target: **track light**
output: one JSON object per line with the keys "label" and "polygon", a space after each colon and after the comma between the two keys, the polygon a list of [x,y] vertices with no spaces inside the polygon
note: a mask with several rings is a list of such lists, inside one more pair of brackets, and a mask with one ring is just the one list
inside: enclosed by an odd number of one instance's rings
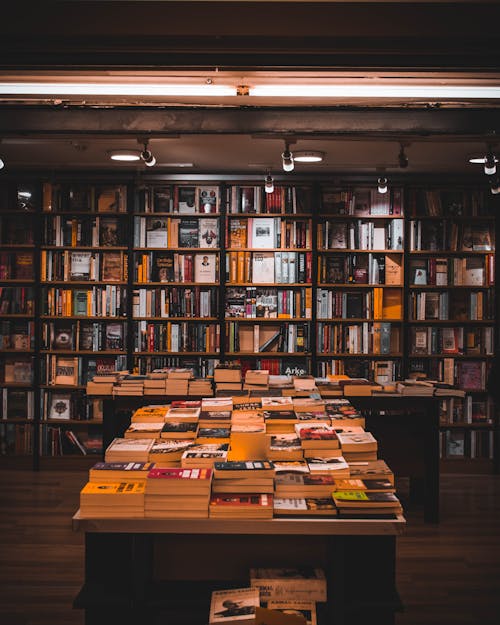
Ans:
{"label": "track light", "polygon": [[4,168],[5,167],[5,163],[1,157],[0,159],[0,170]]}
{"label": "track light", "polygon": [[495,195],[500,194],[500,178],[496,177],[491,179],[490,183],[491,187],[491,193]]}
{"label": "track light", "polygon": [[270,173],[266,176],[265,181],[265,186],[264,188],[266,193],[271,194],[269,193],[273,193],[274,189],[274,184],[273,179]]}
{"label": "track light", "polygon": [[284,172],[289,172],[293,171],[294,167],[294,161],[292,152],[289,149],[289,144],[285,142],[285,149],[282,155],[282,164]]}
{"label": "track light", "polygon": [[146,166],[151,167],[155,165],[156,163],[156,159],[148,147],[148,141],[144,142],[144,149],[141,153],[140,156],[141,158],[144,162]]}
{"label": "track light", "polygon": [[489,146],[487,152],[484,156],[478,157],[471,157],[469,160],[470,163],[476,163],[484,165],[484,173],[487,175],[494,175],[496,172],[496,165],[499,161]]}
{"label": "track light", "polygon": [[486,154],[484,164],[484,173],[487,175],[494,175],[496,172],[496,164],[497,160],[494,154],[490,151]]}
{"label": "track light", "polygon": [[383,194],[387,193],[388,187],[388,183],[387,178],[383,177],[379,177],[377,182],[378,184],[378,193]]}
{"label": "track light", "polygon": [[400,151],[398,155],[398,159],[399,167],[402,168],[407,168],[409,163],[409,161],[407,156],[405,152],[403,144],[401,144],[400,147]]}

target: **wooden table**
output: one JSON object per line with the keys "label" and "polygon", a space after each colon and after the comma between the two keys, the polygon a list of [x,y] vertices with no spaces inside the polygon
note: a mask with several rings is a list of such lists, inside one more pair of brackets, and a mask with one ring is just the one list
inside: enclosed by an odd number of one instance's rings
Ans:
{"label": "wooden table", "polygon": [[404,528],[405,519],[401,516],[391,519],[339,519],[314,518],[258,520],[184,519],[82,519],[78,510],[73,519],[74,530],[85,532],[85,583],[74,603],[75,607],[85,609],[85,625],[155,623],[182,625],[200,625],[207,622],[211,592],[217,588],[245,587],[249,586],[249,569],[255,567],[319,566],[324,569],[327,579],[328,603],[318,606],[319,624],[354,625],[370,622],[393,624],[395,613],[401,606],[395,583],[396,539]]}

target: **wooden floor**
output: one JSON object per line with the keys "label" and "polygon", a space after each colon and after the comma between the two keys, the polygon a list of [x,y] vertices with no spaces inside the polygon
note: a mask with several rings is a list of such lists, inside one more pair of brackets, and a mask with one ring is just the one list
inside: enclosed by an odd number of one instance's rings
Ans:
{"label": "wooden floor", "polygon": [[[435,526],[422,524],[422,510],[407,508],[408,527],[398,546],[398,588],[406,610],[396,618],[399,625],[500,625],[500,476],[443,476],[441,502],[442,522]],[[5,470],[0,472],[0,624],[8,625],[84,625],[82,612],[72,609],[72,601],[82,583],[84,555],[83,537],[71,530],[71,517],[78,506],[78,492],[86,480],[86,471],[65,472],[45,471],[38,472]]]}

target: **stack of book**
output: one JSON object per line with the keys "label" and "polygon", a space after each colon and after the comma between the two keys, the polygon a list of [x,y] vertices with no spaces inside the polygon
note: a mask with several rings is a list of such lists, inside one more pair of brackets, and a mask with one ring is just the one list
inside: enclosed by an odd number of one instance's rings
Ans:
{"label": "stack of book", "polygon": [[89,482],[106,483],[127,482],[138,481],[145,483],[148,473],[154,466],[152,462],[98,462],[89,469]]}
{"label": "stack of book", "polygon": [[212,475],[211,469],[153,468],[148,474],[146,482],[146,492],[144,504],[144,515],[148,518],[206,518],[208,514],[208,506],[210,494]]}
{"label": "stack of book", "polygon": [[274,490],[274,481],[275,471],[272,462],[264,460],[257,460],[253,461],[236,461],[218,462],[214,463],[214,477],[212,485],[212,493],[217,494],[221,493],[242,494],[252,493],[253,494],[272,494]]}
{"label": "stack of book", "polygon": [[229,363],[223,364],[221,363],[214,368],[214,380],[216,392],[223,391],[242,391],[242,375],[241,366],[235,363]]}
{"label": "stack of book", "polygon": [[298,420],[296,413],[292,409],[282,410],[272,409],[274,410],[264,410],[263,414],[265,422],[266,432],[267,435],[276,434],[290,434],[295,432],[294,427]]}
{"label": "stack of book", "polygon": [[339,439],[335,430],[332,426],[321,423],[310,422],[308,423],[299,423],[295,424],[295,431],[299,438],[305,459],[318,456],[331,457],[340,456],[341,454]]}
{"label": "stack of book", "polygon": [[120,377],[120,374],[124,374],[129,372],[114,372],[116,373],[111,373],[99,375],[94,375],[91,380],[88,381],[86,387],[86,395],[112,395],[114,386]]}
{"label": "stack of book", "polygon": [[388,480],[393,486],[395,482],[394,474],[383,459],[376,459],[378,460],[369,461],[351,462],[349,463],[350,471],[350,477],[354,479],[359,479],[364,480],[368,479],[379,480]]}
{"label": "stack of book", "polygon": [[193,376],[193,372],[192,369],[186,368],[180,368],[176,369],[172,369],[168,371],[168,376],[166,380],[165,391],[165,395],[188,396],[189,383]]}
{"label": "stack of book", "polygon": [[274,517],[287,516],[323,516],[334,517],[338,514],[331,497],[317,497],[287,498],[279,498],[275,495],[274,502]]}
{"label": "stack of book", "polygon": [[145,405],[135,410],[131,417],[131,423],[145,423],[164,422],[166,417],[169,406],[167,405]]}
{"label": "stack of book", "polygon": [[242,494],[220,493],[218,494],[212,494],[209,507],[209,516],[213,518],[238,518],[261,519],[271,519],[273,516],[273,494]]}
{"label": "stack of book", "polygon": [[197,435],[195,441],[196,445],[217,444],[225,444],[229,445],[231,433],[231,427],[227,425],[224,426],[198,427]]}
{"label": "stack of book", "polygon": [[131,374],[124,376],[120,376],[113,386],[113,396],[142,396],[144,393],[144,383],[147,376],[139,375],[132,375]]}
{"label": "stack of book", "polygon": [[212,443],[210,444],[195,444],[188,449],[182,454],[181,461],[181,466],[186,468],[191,467],[213,467],[214,463],[218,461],[226,461],[227,459],[229,445],[226,443]]}
{"label": "stack of book", "polygon": [[284,472],[276,475],[275,482],[275,497],[285,499],[306,498],[330,498],[335,486],[337,479],[334,475],[303,473]]}
{"label": "stack of book", "polygon": [[182,454],[194,444],[194,438],[162,438],[158,440],[155,440],[149,454],[149,460],[158,468],[175,467],[179,467],[182,455]]}
{"label": "stack of book", "polygon": [[374,492],[366,490],[338,490],[333,492],[332,497],[340,516],[381,516],[399,514],[403,511],[398,498],[393,492]]}
{"label": "stack of book", "polygon": [[348,429],[337,429],[337,435],[339,440],[342,453],[347,462],[365,461],[377,459],[377,455],[378,443],[374,436],[369,432],[364,431],[361,427],[354,426]]}
{"label": "stack of book", "polygon": [[345,398],[333,398],[325,400],[325,409],[330,420],[332,426],[336,427],[353,426],[365,427],[365,419],[357,409]]}
{"label": "stack of book", "polygon": [[148,374],[144,382],[144,395],[164,395],[165,393],[167,374],[166,372],[159,372],[155,373],[151,372],[153,373]]}
{"label": "stack of book", "polygon": [[149,453],[154,443],[154,439],[148,438],[121,438],[117,437],[110,443],[105,452],[105,462],[149,462]]}
{"label": "stack of book", "polygon": [[132,481],[130,482],[88,482],[80,492],[80,516],[87,518],[140,518],[144,517],[145,481]]}
{"label": "stack of book", "polygon": [[198,396],[209,397],[213,395],[213,388],[211,380],[202,378],[194,378],[189,380],[188,387],[188,395],[193,396]]}
{"label": "stack of book", "polygon": [[155,439],[160,438],[160,434],[165,423],[163,419],[162,421],[152,422],[131,422],[129,426],[124,433],[124,438],[148,438]]}
{"label": "stack of book", "polygon": [[397,392],[404,396],[433,396],[435,391],[434,384],[428,381],[408,379],[397,383],[396,386]]}
{"label": "stack of book", "polygon": [[243,387],[244,390],[265,391],[269,389],[269,370],[247,370],[245,374],[245,381]]}
{"label": "stack of book", "polygon": [[320,568],[314,568],[305,566],[298,568],[251,568],[250,573],[250,586],[259,590],[261,603],[267,603],[275,601],[327,602],[327,585],[324,571]]}
{"label": "stack of book", "polygon": [[268,435],[268,450],[267,455],[270,460],[299,460],[303,459],[303,451],[300,439],[296,433],[285,433],[283,434],[274,434]]}

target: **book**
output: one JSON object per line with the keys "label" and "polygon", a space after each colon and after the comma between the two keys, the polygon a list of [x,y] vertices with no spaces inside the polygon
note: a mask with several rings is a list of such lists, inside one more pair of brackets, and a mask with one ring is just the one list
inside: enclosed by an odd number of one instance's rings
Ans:
{"label": "book", "polygon": [[221,590],[213,591],[211,597],[209,617],[209,625],[241,623],[254,623],[256,609],[260,604],[258,588],[238,588],[237,589]]}
{"label": "book", "polygon": [[198,212],[203,213],[219,213],[219,188],[216,186],[201,186],[197,188],[197,196]]}
{"label": "book", "polygon": [[252,282],[255,284],[261,283],[262,284],[269,284],[275,282],[275,261],[273,252],[256,252],[252,254]]}
{"label": "book", "polygon": [[91,280],[91,264],[92,252],[85,252],[79,251],[70,253],[70,264],[69,279],[77,281],[82,280]]}
{"label": "book", "polygon": [[78,378],[78,357],[70,358],[59,356],[57,356],[55,362],[55,368],[54,385],[61,385],[76,386]]}
{"label": "book", "polygon": [[217,274],[216,267],[216,254],[195,254],[194,274],[195,282],[202,283],[215,283]]}
{"label": "book", "polygon": [[146,218],[146,247],[151,248],[160,248],[168,246],[168,222],[167,218],[159,217],[154,217],[152,218]]}
{"label": "book", "polygon": [[99,224],[99,245],[103,247],[111,247],[120,245],[120,223],[118,218],[110,217],[100,217]]}
{"label": "book", "polygon": [[211,495],[209,507],[209,517],[216,518],[251,518],[270,519],[273,515],[273,494],[254,492],[256,493],[216,493]]}
{"label": "book", "polygon": [[203,248],[218,248],[218,220],[214,218],[203,218],[199,220],[199,236],[198,247]]}
{"label": "book", "polygon": [[327,602],[327,587],[324,569],[305,566],[295,568],[291,567],[275,568],[250,568],[250,585],[259,590],[261,602],[276,601],[301,600],[319,602]]}
{"label": "book", "polygon": [[177,209],[179,213],[184,214],[189,214],[196,213],[196,186],[179,186],[176,188],[177,194]]}
{"label": "book", "polygon": [[60,394],[52,393],[50,400],[50,405],[47,417],[50,419],[68,420],[72,418],[72,402],[71,393]]}
{"label": "book", "polygon": [[[267,609],[273,611],[278,611],[287,617],[297,617],[296,625],[300,625],[300,619],[302,619],[304,625],[316,625],[317,621],[316,612],[316,606],[314,601],[293,601],[295,600],[280,601],[272,600],[267,602]],[[258,618],[256,625],[272,625],[271,620],[267,622],[264,620],[259,624]],[[292,621],[285,623],[284,621],[279,623],[277,621],[274,625],[293,625]]]}
{"label": "book", "polygon": [[102,254],[102,267],[101,278],[103,282],[116,282],[124,279],[123,270],[123,252],[106,252]]}
{"label": "book", "polygon": [[260,218],[254,217],[251,221],[251,247],[254,249],[265,249],[274,248],[276,245],[275,220],[274,218],[268,218],[264,217]]}
{"label": "book", "polygon": [[89,469],[89,481],[102,483],[113,482],[145,481],[148,473],[154,467],[151,462],[98,462]]}

